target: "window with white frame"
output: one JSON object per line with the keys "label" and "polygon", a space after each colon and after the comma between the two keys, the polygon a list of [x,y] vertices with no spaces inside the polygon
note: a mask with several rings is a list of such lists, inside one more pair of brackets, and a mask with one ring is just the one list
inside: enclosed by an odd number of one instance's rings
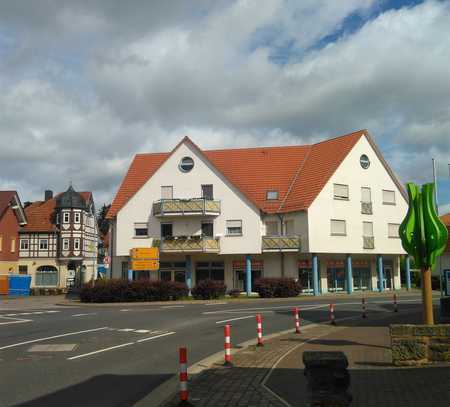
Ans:
{"label": "window with white frame", "polygon": [[63,223],[69,223],[70,221],[70,213],[68,212],[64,212],[63,215]]}
{"label": "window with white frame", "polygon": [[368,187],[362,187],[361,190],[361,201],[364,203],[371,203],[371,189]]}
{"label": "window with white frame", "polygon": [[278,200],[279,195],[277,190],[269,190],[268,192],[267,190],[266,199],[269,200]]}
{"label": "window with white frame", "polygon": [[230,236],[241,236],[242,234],[242,220],[227,220],[226,223],[226,234]]}
{"label": "window with white frame", "polygon": [[68,238],[64,238],[63,241],[63,250],[67,251],[68,249],[69,251],[69,240]]}
{"label": "window with white frame", "polygon": [[371,222],[363,222],[363,236],[368,237],[373,237],[373,223]]}
{"label": "window with white frame", "polygon": [[135,223],[134,226],[134,236],[137,237],[147,237],[148,235],[148,224],[146,223]]}
{"label": "window with white frame", "polygon": [[79,224],[81,220],[81,213],[79,212],[75,212],[74,217],[74,223],[78,223]]}
{"label": "window with white frame", "polygon": [[277,236],[279,233],[278,226],[278,222],[276,221],[267,221],[265,222],[266,230],[266,236]]}
{"label": "window with white frame", "polygon": [[80,250],[80,238],[75,238],[74,241],[74,250],[78,250],[76,251]]}
{"label": "window with white frame", "polygon": [[334,184],[333,187],[334,199],[348,200],[349,198],[349,186],[344,184]]}
{"label": "window with white frame", "polygon": [[161,186],[161,199],[165,199],[172,200],[173,198],[173,186]]}
{"label": "window with white frame", "polygon": [[391,238],[399,238],[399,226],[401,225],[394,223],[388,223],[388,237]]}
{"label": "window with white frame", "polygon": [[395,191],[391,190],[382,190],[382,194],[383,204],[390,205],[394,205],[396,204],[395,195]]}
{"label": "window with white frame", "polygon": [[20,239],[20,250],[28,250],[29,248],[29,239]]}
{"label": "window with white frame", "polygon": [[345,236],[346,234],[346,222],[345,220],[331,219],[330,223],[331,235],[336,236]]}
{"label": "window with white frame", "polygon": [[39,249],[42,250],[48,250],[48,239],[39,239]]}

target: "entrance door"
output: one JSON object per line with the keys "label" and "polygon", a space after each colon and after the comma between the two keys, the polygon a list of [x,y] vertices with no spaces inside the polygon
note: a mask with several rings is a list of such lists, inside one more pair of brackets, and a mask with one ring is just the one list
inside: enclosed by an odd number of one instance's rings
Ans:
{"label": "entrance door", "polygon": [[[238,286],[237,288],[243,291],[246,291],[247,286],[246,281],[246,272],[243,270],[236,270],[236,281],[238,282]],[[251,283],[254,288],[254,284],[257,279],[261,278],[262,274],[262,270],[252,270]]]}
{"label": "entrance door", "polygon": [[328,291],[333,292],[344,291],[345,289],[346,284],[345,273],[345,269],[343,268],[328,268],[327,271]]}
{"label": "entrance door", "polygon": [[303,294],[304,293],[312,293],[313,291],[313,277],[312,270],[309,268],[299,268],[298,271],[298,276],[299,282],[301,285]]}
{"label": "entrance door", "polygon": [[392,288],[392,267],[388,265],[389,266],[384,266],[383,281],[385,291],[386,290],[391,290]]}
{"label": "entrance door", "polygon": [[371,286],[370,269],[368,268],[359,267],[353,269],[353,282],[354,290],[369,290]]}

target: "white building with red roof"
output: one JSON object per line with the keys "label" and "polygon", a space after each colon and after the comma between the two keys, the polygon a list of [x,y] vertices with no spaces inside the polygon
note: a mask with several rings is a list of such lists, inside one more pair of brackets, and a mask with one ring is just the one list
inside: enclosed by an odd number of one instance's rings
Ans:
{"label": "white building with red roof", "polygon": [[79,285],[96,277],[98,233],[93,197],[91,192],[76,192],[71,185],[68,190],[53,197],[52,191],[45,191],[45,200],[33,202],[25,207],[26,225],[20,228],[19,257],[18,265],[20,273],[32,275],[31,287],[44,288],[65,288]]}
{"label": "white building with red roof", "polygon": [[404,254],[397,230],[407,211],[407,195],[366,130],[356,132],[312,145],[214,150],[202,150],[186,137],[169,153],[136,154],[107,214],[112,226],[110,248],[112,261],[111,276],[127,278],[131,248],[158,246],[160,250],[160,270],[135,272],[134,277],[186,281],[190,287],[205,278],[224,280],[228,288],[251,289],[251,283],[258,277],[289,277],[301,279],[305,292],[327,292],[400,288],[400,257]]}

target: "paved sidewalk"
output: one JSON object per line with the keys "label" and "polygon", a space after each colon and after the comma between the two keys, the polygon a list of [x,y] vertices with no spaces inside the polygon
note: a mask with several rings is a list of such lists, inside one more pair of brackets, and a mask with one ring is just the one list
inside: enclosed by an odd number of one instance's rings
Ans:
{"label": "paved sidewalk", "polygon": [[[289,405],[296,407],[307,406],[306,393],[306,382],[303,374],[302,353],[306,350],[343,350],[347,356],[350,364],[351,385],[350,390],[353,397],[352,406],[397,406],[450,406],[450,365],[420,368],[395,368],[391,366],[390,342],[388,325],[392,323],[419,323],[421,316],[420,312],[412,313],[400,312],[396,314],[383,313],[366,320],[359,319],[342,321],[338,326],[324,325],[317,325],[303,331],[301,335],[287,334],[268,341],[262,349],[252,346],[233,355],[233,368],[225,368],[217,363],[190,383],[190,402],[197,407],[209,406],[213,407],[232,406],[240,407],[249,406],[274,406],[285,407]],[[174,398],[166,407],[178,405],[178,398]]]}

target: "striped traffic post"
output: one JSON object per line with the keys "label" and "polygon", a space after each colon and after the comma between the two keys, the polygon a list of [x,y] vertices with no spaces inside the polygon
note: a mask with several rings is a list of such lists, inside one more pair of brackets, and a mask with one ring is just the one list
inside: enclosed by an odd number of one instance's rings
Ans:
{"label": "striped traffic post", "polygon": [[294,309],[295,325],[295,332],[296,334],[300,334],[301,333],[300,328],[300,321],[299,310],[296,306]]}
{"label": "striped traffic post", "polygon": [[188,384],[187,361],[187,351],[186,347],[180,347],[179,350],[180,373],[179,375],[180,389],[179,394],[181,403],[186,404],[188,401]]}
{"label": "striped traffic post", "polygon": [[367,318],[366,307],[366,301],[365,297],[362,297],[362,318]]}
{"label": "striped traffic post", "polygon": [[225,361],[224,362],[224,366],[228,366],[230,367],[232,365],[231,360],[231,339],[230,341],[231,333],[231,329],[229,324],[224,325],[224,335],[225,339],[224,346],[224,357]]}
{"label": "striped traffic post", "polygon": [[397,296],[395,292],[393,296],[394,308],[394,312],[398,312]]}
{"label": "striped traffic post", "polygon": [[330,304],[329,306],[330,322],[332,325],[336,325],[335,317],[334,312],[334,304]]}
{"label": "striped traffic post", "polygon": [[263,346],[262,327],[262,318],[260,314],[257,314],[256,316],[257,328],[257,346],[261,347],[262,346]]}

